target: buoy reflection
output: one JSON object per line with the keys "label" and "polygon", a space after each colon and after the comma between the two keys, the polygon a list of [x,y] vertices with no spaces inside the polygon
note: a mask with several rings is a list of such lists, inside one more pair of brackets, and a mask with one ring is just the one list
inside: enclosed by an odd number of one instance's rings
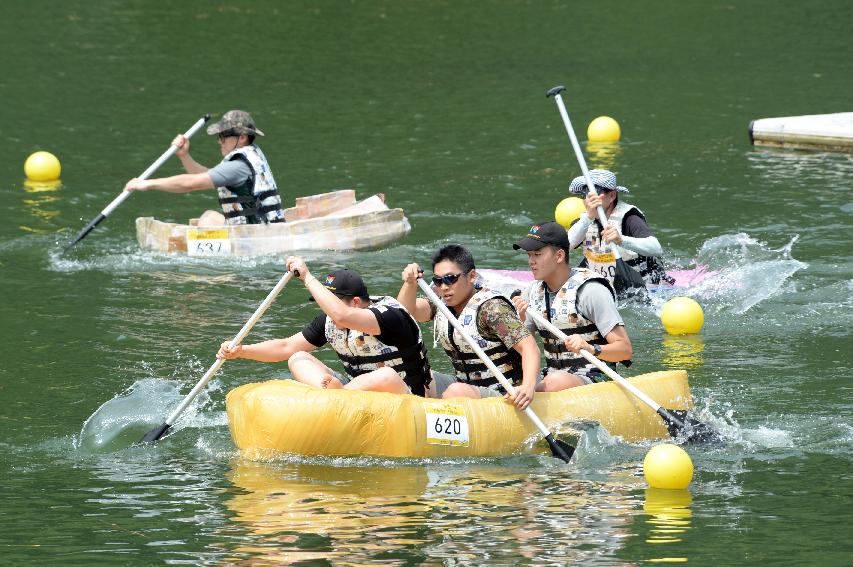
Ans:
{"label": "buoy reflection", "polygon": [[[682,537],[691,527],[692,509],[691,511],[692,495],[688,490],[674,490],[651,488],[647,488],[645,492],[645,501],[642,509],[647,515],[646,522],[649,527],[645,542],[656,545],[677,543],[682,541]],[[647,561],[656,563],[687,562],[687,557],[658,557]]]}
{"label": "buoy reflection", "polygon": [[[57,206],[62,197],[57,193],[63,188],[60,180],[50,181],[39,181],[25,180],[23,188],[27,196],[22,201],[25,210],[44,223],[51,224],[61,213]],[[46,234],[54,231],[51,229],[25,225],[18,225],[23,230],[38,234]]]}
{"label": "buoy reflection", "polygon": [[607,169],[612,170],[616,168],[616,163],[617,159],[622,152],[622,148],[618,142],[588,142],[586,147],[589,165],[589,169]]}
{"label": "buoy reflection", "polygon": [[667,335],[663,339],[663,344],[662,363],[669,368],[687,369],[702,366],[705,364],[703,353],[705,349],[704,339],[700,335],[678,336]]}

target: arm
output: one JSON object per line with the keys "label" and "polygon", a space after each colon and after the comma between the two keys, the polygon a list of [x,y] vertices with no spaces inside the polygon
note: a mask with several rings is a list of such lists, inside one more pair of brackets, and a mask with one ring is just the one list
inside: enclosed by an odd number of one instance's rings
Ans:
{"label": "arm", "polygon": [[[380,328],[375,313],[368,309],[347,305],[313,276],[302,258],[293,256],[287,258],[287,266],[290,271],[296,273],[323,312],[334,322],[337,327],[360,331],[372,335],[380,335]],[[352,301],[361,301],[361,298],[356,298]]]}
{"label": "arm", "polygon": [[405,267],[402,273],[403,284],[397,296],[397,300],[413,317],[417,322],[426,322],[432,319],[433,313],[428,300],[421,298],[417,298],[417,291],[418,289],[417,280],[419,269],[418,264],[412,263]]}
{"label": "arm", "polygon": [[624,325],[618,325],[609,333],[605,337],[608,343],[607,345],[601,345],[601,353],[599,357],[602,360],[612,362],[619,362],[631,360],[633,353],[631,342]]}
{"label": "arm", "polygon": [[126,191],[135,191],[158,190],[173,193],[185,193],[194,191],[214,188],[214,185],[209,174],[205,173],[190,173],[164,178],[142,180],[135,178],[128,181],[124,189]]}
{"label": "arm", "polygon": [[171,144],[176,147],[176,154],[180,160],[184,168],[187,173],[201,173],[206,172],[208,168],[196,162],[189,153],[190,143],[189,139],[182,134],[178,134]]}
{"label": "arm", "polygon": [[608,226],[602,233],[603,239],[607,242],[613,242],[628,250],[632,251],[644,256],[659,257],[663,254],[662,248],[658,240],[652,233],[650,228],[643,217],[634,211],[630,211],[623,220],[622,234],[612,226]]}
{"label": "arm", "polygon": [[515,388],[515,396],[511,396],[514,404],[521,410],[525,409],[533,399],[536,381],[540,368],[540,352],[535,340],[518,317],[513,307],[502,299],[494,298],[483,303],[479,311],[477,321],[479,333],[483,336],[496,336],[507,347],[515,350],[522,356],[522,383]]}
{"label": "arm", "polygon": [[576,248],[583,243],[588,227],[594,221],[586,214],[581,214],[578,220],[572,224],[568,232],[569,242],[572,249]]}
{"label": "arm", "polygon": [[[602,336],[608,341],[606,345],[600,345],[601,353],[598,358],[605,361],[616,362],[630,360],[632,353],[632,346],[620,314],[619,313],[613,296],[604,284],[594,280],[584,283],[578,292],[577,301],[578,311],[587,319],[593,321]],[[571,335],[565,342],[566,347],[576,353],[582,349],[594,354],[594,347],[589,343],[581,339],[579,335]]]}
{"label": "arm", "polygon": [[626,236],[622,236],[620,245],[624,248],[637,253],[643,256],[654,257],[660,257],[663,253],[662,247],[656,237],[650,236],[643,238],[632,237]]}
{"label": "arm", "polygon": [[301,351],[310,352],[318,348],[308,341],[301,332],[285,339],[276,339],[250,345],[237,345],[233,349],[229,349],[230,341],[223,342],[216,357],[228,360],[243,358],[263,362],[279,362],[288,360],[295,353]]}
{"label": "arm", "polygon": [[512,347],[522,356],[522,384],[516,388],[516,395],[513,400],[516,405],[522,410],[526,408],[532,400],[536,385],[536,381],[540,371],[540,351],[532,335],[529,335]]}

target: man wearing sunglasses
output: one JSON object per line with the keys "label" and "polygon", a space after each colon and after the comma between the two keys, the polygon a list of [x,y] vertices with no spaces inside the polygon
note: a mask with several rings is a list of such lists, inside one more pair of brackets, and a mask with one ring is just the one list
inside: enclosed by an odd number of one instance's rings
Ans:
{"label": "man wearing sunglasses", "polygon": [[[532,401],[540,364],[540,354],[534,338],[521,322],[511,302],[499,293],[479,286],[473,258],[469,251],[458,245],[447,245],[432,256],[433,284],[437,294],[455,315],[469,336],[473,338],[495,365],[515,386],[514,404],[523,411]],[[455,377],[432,371],[433,380],[429,388],[430,396],[443,398],[464,397],[475,398],[508,396],[492,373],[458,332],[428,299],[417,298],[419,264],[409,264],[402,272],[403,283],[397,299],[419,322],[435,320],[434,335],[452,362]]]}
{"label": "man wearing sunglasses", "polygon": [[158,190],[173,193],[183,193],[216,188],[222,212],[209,210],[204,212],[198,220],[198,227],[222,226],[226,224],[260,224],[284,222],[281,199],[269,165],[261,149],[254,143],[255,137],[264,135],[255,125],[251,116],[246,111],[232,110],[223,115],[221,119],[207,128],[208,135],[217,135],[219,146],[223,159],[221,163],[210,169],[196,162],[189,154],[190,141],[180,133],[171,144],[177,148],[176,153],[187,173],[164,178],[142,180],[135,178],[128,181],[124,190],[129,191]]}
{"label": "man wearing sunglasses", "polygon": [[[348,268],[334,271],[321,280],[313,276],[302,258],[291,255],[287,260],[288,269],[297,274],[323,312],[312,320],[301,332],[286,338],[230,348],[230,342],[223,342],[217,356],[225,359],[246,358],[263,362],[287,362],[293,376],[297,381],[319,388],[377,391],[424,396],[426,384],[431,380],[429,365],[419,326],[402,306],[392,297],[370,297],[361,276]],[[310,353],[328,343],[342,362],[347,375],[339,375]]]}
{"label": "man wearing sunglasses", "polygon": [[[526,236],[513,245],[513,249],[526,251],[534,280],[522,296],[513,297],[513,301],[530,332],[537,330],[542,338],[547,366],[543,380],[537,387],[537,391],[553,392],[602,380],[603,373],[579,354],[580,350],[586,350],[603,361],[630,364],[632,346],[615,302],[615,292],[606,278],[594,271],[580,268],[572,272],[569,263],[569,240],[565,229],[553,220],[530,227]],[[547,319],[569,337],[563,342],[546,329],[538,327],[532,318],[525,317],[528,309],[532,309]]]}
{"label": "man wearing sunglasses", "polygon": [[[637,271],[647,284],[672,283],[672,279],[666,274],[659,260],[663,253],[660,243],[652,233],[645,219],[645,215],[634,205],[619,201],[619,193],[629,193],[628,189],[618,185],[616,176],[609,170],[594,169],[589,172],[597,194],[589,193],[586,178],[581,175],[573,179],[569,188],[570,192],[584,196],[586,211],[571,227],[568,233],[571,249],[583,244],[583,258],[578,267],[590,268],[613,280],[616,274],[615,260],[605,244],[614,244],[619,247],[620,253],[627,266]],[[609,225],[602,230],[597,211],[599,206],[603,206]]]}

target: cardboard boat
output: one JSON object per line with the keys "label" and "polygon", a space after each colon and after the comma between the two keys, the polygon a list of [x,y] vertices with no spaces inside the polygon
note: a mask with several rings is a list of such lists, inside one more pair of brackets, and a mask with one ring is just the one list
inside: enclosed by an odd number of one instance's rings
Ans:
{"label": "cardboard boat", "polygon": [[137,239],[142,249],[196,256],[250,256],[288,253],[297,251],[326,250],[348,251],[381,248],[410,233],[411,226],[402,209],[390,209],[385,203],[382,195],[374,195],[357,203],[354,190],[341,190],[297,199],[294,207],[285,209],[285,223],[249,225],[231,225],[201,228],[193,225],[164,222],[151,217],[136,218]]}

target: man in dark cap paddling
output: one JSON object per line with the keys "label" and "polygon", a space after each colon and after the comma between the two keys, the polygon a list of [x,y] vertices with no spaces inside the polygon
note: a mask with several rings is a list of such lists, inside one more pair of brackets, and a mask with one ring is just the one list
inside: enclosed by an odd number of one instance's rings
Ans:
{"label": "man in dark cap paddling", "polygon": [[256,137],[265,135],[256,126],[251,116],[243,110],[230,110],[216,123],[207,128],[208,135],[217,135],[223,160],[220,164],[210,169],[196,162],[189,154],[190,140],[180,134],[173,140],[172,144],[187,173],[164,178],[142,180],[134,178],[127,182],[124,191],[158,190],[173,193],[183,193],[216,188],[222,211],[204,211],[197,224],[202,227],[221,226],[228,224],[260,224],[284,222],[281,199],[269,165],[262,151],[254,142]]}
{"label": "man in dark cap paddling", "polygon": [[[534,280],[522,295],[512,299],[526,327],[532,332],[537,330],[542,338],[546,363],[545,376],[537,387],[537,391],[557,391],[602,380],[603,374],[578,353],[584,349],[605,362],[630,364],[632,346],[621,317],[616,307],[615,292],[605,277],[591,270],[583,269],[572,270],[569,264],[569,241],[565,228],[552,220],[530,227],[526,236],[513,245],[513,249],[526,251]],[[528,309],[533,309],[565,333],[569,338],[563,342],[526,316]]]}
{"label": "man in dark cap paddling", "polygon": [[[255,344],[229,348],[230,342],[223,342],[217,356],[225,359],[244,358],[265,362],[288,361],[289,369],[297,381],[320,388],[339,388],[407,394],[425,395],[425,388],[431,379],[430,369],[419,326],[404,308],[392,297],[370,297],[360,274],[348,269],[337,270],[320,279],[313,276],[302,258],[291,255],[287,260],[288,270],[296,273],[323,312],[312,320],[301,332],[284,339],[277,339]],[[328,343],[338,355],[346,371],[346,376],[339,375],[310,353]]]}

